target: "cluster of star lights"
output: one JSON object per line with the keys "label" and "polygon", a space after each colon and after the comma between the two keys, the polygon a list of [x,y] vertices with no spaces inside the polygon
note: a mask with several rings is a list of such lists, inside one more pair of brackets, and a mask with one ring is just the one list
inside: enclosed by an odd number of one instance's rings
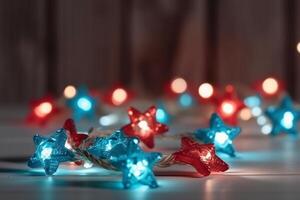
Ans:
{"label": "cluster of star lights", "polygon": [[36,150],[28,162],[28,166],[32,168],[44,168],[46,175],[53,175],[57,170],[61,162],[72,162],[87,168],[96,165],[109,170],[121,171],[122,175],[124,188],[129,188],[138,183],[154,188],[159,187],[152,168],[163,167],[167,167],[177,164],[181,164],[191,165],[201,176],[207,176],[214,172],[224,172],[230,167],[216,155],[214,144],[200,144],[191,138],[183,137],[181,147],[179,150],[167,155],[158,152],[148,151],[140,144],[140,140],[148,147],[153,148],[154,144],[153,139],[156,134],[161,134],[168,130],[167,126],[156,121],[156,107],[151,106],[146,112],[142,113],[133,108],[129,109],[130,124],[126,125],[119,130],[115,131],[108,135],[93,133],[87,133],[77,132],[74,121],[71,119],[66,120],[63,127],[48,137],[44,137],[36,134],[33,138]]}

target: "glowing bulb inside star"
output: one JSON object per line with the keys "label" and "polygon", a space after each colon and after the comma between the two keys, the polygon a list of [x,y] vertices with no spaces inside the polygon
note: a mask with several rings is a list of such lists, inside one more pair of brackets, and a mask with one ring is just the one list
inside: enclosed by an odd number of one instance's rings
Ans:
{"label": "glowing bulb inside star", "polygon": [[138,125],[139,128],[144,131],[149,131],[150,129],[149,125],[148,124],[145,120],[143,120],[139,122]]}
{"label": "glowing bulb inside star", "polygon": [[128,96],[127,92],[123,89],[121,88],[117,88],[117,89],[113,91],[112,96],[112,103],[117,106],[120,105],[125,102]]}
{"label": "glowing bulb inside star", "polygon": [[39,117],[44,117],[51,113],[51,112],[53,109],[53,107],[51,103],[49,102],[44,102],[40,104],[34,109],[34,113]]}
{"label": "glowing bulb inside star", "polygon": [[128,166],[130,170],[128,171],[132,174],[138,179],[141,179],[143,175],[147,168],[148,163],[147,160],[141,160],[143,161],[139,161],[135,164],[131,163],[133,162],[128,162],[127,164],[127,168]]}
{"label": "glowing bulb inside star", "polygon": [[208,152],[204,155],[202,155],[200,156],[202,160],[207,162],[208,161],[211,159],[211,154],[212,153]]}
{"label": "glowing bulb inside star", "polygon": [[279,89],[279,85],[277,80],[271,77],[266,79],[265,79],[262,84],[262,88],[265,93],[269,95],[275,95],[273,94],[277,93],[278,89]]}
{"label": "glowing bulb inside star", "polygon": [[173,80],[171,84],[171,90],[175,93],[179,94],[185,92],[187,89],[187,82],[182,78],[177,78]]}
{"label": "glowing bulb inside star", "polygon": [[46,147],[48,148],[44,148],[41,152],[41,159],[44,160],[49,159],[51,157],[52,149],[53,148]]}
{"label": "glowing bulb inside star", "polygon": [[221,107],[223,114],[228,115],[232,115],[235,111],[235,106],[232,102],[226,101],[222,103],[221,106]]}
{"label": "glowing bulb inside star", "polygon": [[198,92],[200,96],[201,97],[205,99],[210,98],[213,94],[214,90],[212,85],[208,83],[204,83],[200,85],[198,89]]}
{"label": "glowing bulb inside star", "polygon": [[224,132],[216,132],[214,140],[216,145],[221,146],[225,146],[228,142],[229,138],[227,134]]}
{"label": "glowing bulb inside star", "polygon": [[239,114],[241,119],[246,121],[251,119],[252,115],[250,109],[248,108],[243,108],[240,112]]}
{"label": "glowing bulb inside star", "polygon": [[292,113],[289,111],[288,111],[284,113],[283,116],[283,117],[280,122],[283,127],[287,129],[291,129],[293,127],[293,123],[294,117],[293,113]]}
{"label": "glowing bulb inside star", "polygon": [[65,98],[69,99],[73,98],[76,94],[77,92],[75,87],[71,85],[67,85],[69,86],[66,86],[64,90],[64,94]]}
{"label": "glowing bulb inside star", "polygon": [[77,106],[82,110],[85,111],[87,111],[91,110],[92,106],[92,104],[90,100],[89,101],[86,97],[82,97],[80,98],[79,98],[77,102]]}

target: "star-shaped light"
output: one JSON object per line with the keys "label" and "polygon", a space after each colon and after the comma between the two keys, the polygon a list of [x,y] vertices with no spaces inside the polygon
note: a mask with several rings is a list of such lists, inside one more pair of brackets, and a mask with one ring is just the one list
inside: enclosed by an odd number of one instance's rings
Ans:
{"label": "star-shaped light", "polygon": [[286,95],[282,100],[279,106],[277,107],[272,107],[274,106],[269,107],[266,111],[266,116],[271,120],[272,124],[272,128],[271,135],[277,135],[280,133],[297,134],[298,130],[297,129],[297,124],[300,118],[300,110],[295,109],[293,105],[293,103],[290,97]]}
{"label": "star-shaped light", "polygon": [[154,148],[154,136],[165,132],[168,131],[168,127],[165,125],[157,122],[156,117],[156,111],[157,111],[155,106],[151,106],[146,112],[142,113],[136,109],[131,107],[128,112],[128,115],[130,120],[130,124],[125,125],[122,129],[124,133],[130,136],[138,137],[144,144],[150,148]]}
{"label": "star-shaped light", "polygon": [[187,137],[183,137],[181,141],[181,149],[173,154],[174,158],[176,162],[183,163],[191,165],[196,169],[198,173],[202,174],[204,176],[208,176],[212,172],[223,172],[227,170],[228,170],[229,166],[221,159],[215,154],[215,149],[213,144],[200,144]]}
{"label": "star-shaped light", "polygon": [[30,113],[28,114],[27,121],[43,125],[44,124],[56,113],[59,111],[59,110],[53,98],[51,97],[44,97],[37,100],[32,101],[30,105]]}
{"label": "star-shaped light", "polygon": [[28,166],[32,168],[34,168],[43,167],[47,175],[51,175],[55,173],[56,172],[58,167],[61,162],[71,161],[75,161],[75,154],[70,150],[64,147],[67,139],[67,136],[64,129],[59,129],[53,135],[48,138],[43,137],[39,135],[35,135],[33,138],[34,143],[36,147],[35,153],[33,155],[29,160],[28,162]]}
{"label": "star-shaped light", "polygon": [[91,119],[95,117],[95,112],[97,104],[95,99],[91,96],[87,90],[88,89],[83,88],[79,88],[77,91],[76,95],[71,99],[67,101],[67,104],[71,109],[73,113],[73,117],[75,121],[78,121],[85,117],[86,117],[89,119]]}
{"label": "star-shaped light", "polygon": [[236,125],[237,123],[238,115],[240,110],[245,107],[244,103],[238,97],[233,86],[231,85],[227,85],[229,86],[226,86],[224,95],[222,96],[220,96],[214,99],[214,102],[216,106],[216,111],[222,118],[225,122],[232,125]]}
{"label": "star-shaped light", "polygon": [[110,135],[106,137],[99,137],[95,138],[94,142],[87,148],[87,151],[94,156],[98,158],[110,159],[114,159],[115,158],[111,156],[111,150],[114,149],[115,155],[117,151],[118,153],[123,154],[128,150],[126,150],[129,143],[131,141],[137,144],[139,143],[138,139],[134,137],[128,137],[121,132],[123,131],[117,130]]}
{"label": "star-shaped light", "polygon": [[74,148],[75,148],[79,147],[82,142],[88,137],[88,135],[84,133],[78,133],[74,122],[72,119],[67,119],[64,124],[63,128],[67,131],[68,135],[68,143]]}
{"label": "star-shaped light", "polygon": [[210,122],[210,128],[200,129],[199,129],[195,132],[196,138],[197,138],[207,144],[214,144],[216,148],[216,150],[227,154],[231,156],[235,156],[235,151],[234,147],[232,143],[234,139],[238,136],[241,130],[239,127],[235,127],[227,126],[222,120],[215,112],[211,117]]}
{"label": "star-shaped light", "polygon": [[152,188],[158,187],[155,177],[153,173],[153,168],[156,162],[161,158],[161,154],[157,152],[144,152],[140,147],[135,140],[129,140],[128,144],[126,148],[121,148],[120,150],[120,145],[116,145],[115,147],[110,150],[111,163],[122,172],[123,176],[123,184],[125,188],[129,188],[133,185],[140,183],[148,186]]}

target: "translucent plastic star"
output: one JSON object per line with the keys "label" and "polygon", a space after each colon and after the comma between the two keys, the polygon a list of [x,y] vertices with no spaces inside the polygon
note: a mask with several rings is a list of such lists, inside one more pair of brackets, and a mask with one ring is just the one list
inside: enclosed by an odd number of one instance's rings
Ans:
{"label": "translucent plastic star", "polygon": [[75,154],[71,151],[69,149],[65,148],[65,144],[67,139],[67,136],[64,129],[59,129],[53,135],[48,138],[43,137],[39,135],[35,135],[33,138],[34,143],[36,147],[35,153],[33,155],[29,160],[28,162],[28,166],[32,168],[36,168],[43,167],[47,175],[51,175],[55,173],[56,172],[58,167],[61,162],[72,161],[76,160],[75,159]]}
{"label": "translucent plastic star", "polygon": [[168,131],[168,127],[165,125],[157,122],[156,117],[156,107],[152,105],[146,112],[142,113],[136,109],[131,107],[128,112],[128,115],[130,120],[130,124],[124,126],[122,129],[127,136],[134,136],[139,138],[144,144],[150,148],[154,148],[154,136],[165,132]]}
{"label": "translucent plastic star", "polygon": [[204,176],[208,176],[212,172],[223,172],[229,169],[229,166],[221,159],[215,154],[215,149],[213,144],[200,144],[191,139],[187,137],[183,137],[181,141],[181,149],[173,154],[174,158],[176,162],[183,163],[191,165],[196,169],[198,173],[202,174]]}
{"label": "translucent plastic star", "polygon": [[236,125],[237,123],[238,115],[241,109],[245,107],[244,103],[243,102],[237,95],[233,86],[231,85],[227,85],[229,86],[226,86],[224,95],[222,96],[220,96],[214,99],[214,102],[216,106],[216,111],[222,118],[225,122],[232,125]]}
{"label": "translucent plastic star", "polygon": [[161,154],[156,152],[144,152],[134,140],[130,140],[125,151],[120,151],[118,145],[111,149],[110,156],[114,159],[111,159],[113,165],[117,167],[122,172],[123,176],[123,184],[125,188],[129,188],[133,185],[138,183],[142,184],[147,185],[152,188],[158,187],[155,177],[153,173],[153,168],[156,162],[161,158]]}
{"label": "translucent plastic star", "polygon": [[125,136],[122,131],[118,130],[113,133],[109,136],[105,137],[97,137],[93,143],[88,147],[87,151],[94,156],[98,158],[112,159],[115,158],[111,156],[111,150],[114,149],[114,154],[118,154],[117,152],[119,152],[119,154],[123,154],[128,151],[127,150],[128,144],[132,141],[137,144],[139,142],[137,138]]}
{"label": "translucent plastic star", "polygon": [[294,108],[293,103],[290,97],[286,96],[282,100],[279,106],[277,107],[269,107],[266,111],[266,116],[268,116],[272,123],[272,128],[271,135],[277,135],[280,133],[297,134],[298,130],[297,129],[297,124],[300,118],[300,111]]}
{"label": "translucent plastic star", "polygon": [[210,128],[200,129],[196,130],[195,134],[196,138],[202,141],[207,144],[211,143],[215,145],[217,151],[219,151],[227,154],[231,156],[235,156],[235,151],[234,147],[232,143],[234,139],[238,136],[241,130],[239,127],[235,127],[227,126],[222,120],[215,112],[211,117],[210,122]]}
{"label": "translucent plastic star", "polygon": [[64,124],[63,128],[68,132],[68,143],[74,148],[79,147],[82,142],[88,137],[88,134],[82,133],[77,132],[77,130],[74,121],[71,119],[67,119]]}
{"label": "translucent plastic star", "polygon": [[67,101],[68,106],[70,107],[73,113],[73,119],[76,121],[78,121],[85,117],[89,119],[91,119],[95,117],[95,113],[97,104],[95,99],[89,94],[88,90],[82,87],[83,88],[79,88],[76,94],[76,96],[71,99]]}

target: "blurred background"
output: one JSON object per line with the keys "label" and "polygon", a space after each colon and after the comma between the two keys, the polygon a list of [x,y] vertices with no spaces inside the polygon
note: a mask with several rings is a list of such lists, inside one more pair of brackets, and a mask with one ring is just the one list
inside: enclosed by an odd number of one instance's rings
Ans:
{"label": "blurred background", "polygon": [[0,102],[9,103],[23,103],[46,94],[60,94],[66,85],[71,84],[79,85],[83,84],[93,88],[105,89],[117,83],[131,88],[143,95],[160,95],[163,91],[163,85],[175,76],[180,76],[196,84],[206,81],[219,85],[230,83],[243,85],[247,85],[271,75],[285,81],[287,89],[294,98],[300,98],[300,55],[297,51],[297,45],[300,40],[300,2],[295,0],[150,0],[0,0]]}

